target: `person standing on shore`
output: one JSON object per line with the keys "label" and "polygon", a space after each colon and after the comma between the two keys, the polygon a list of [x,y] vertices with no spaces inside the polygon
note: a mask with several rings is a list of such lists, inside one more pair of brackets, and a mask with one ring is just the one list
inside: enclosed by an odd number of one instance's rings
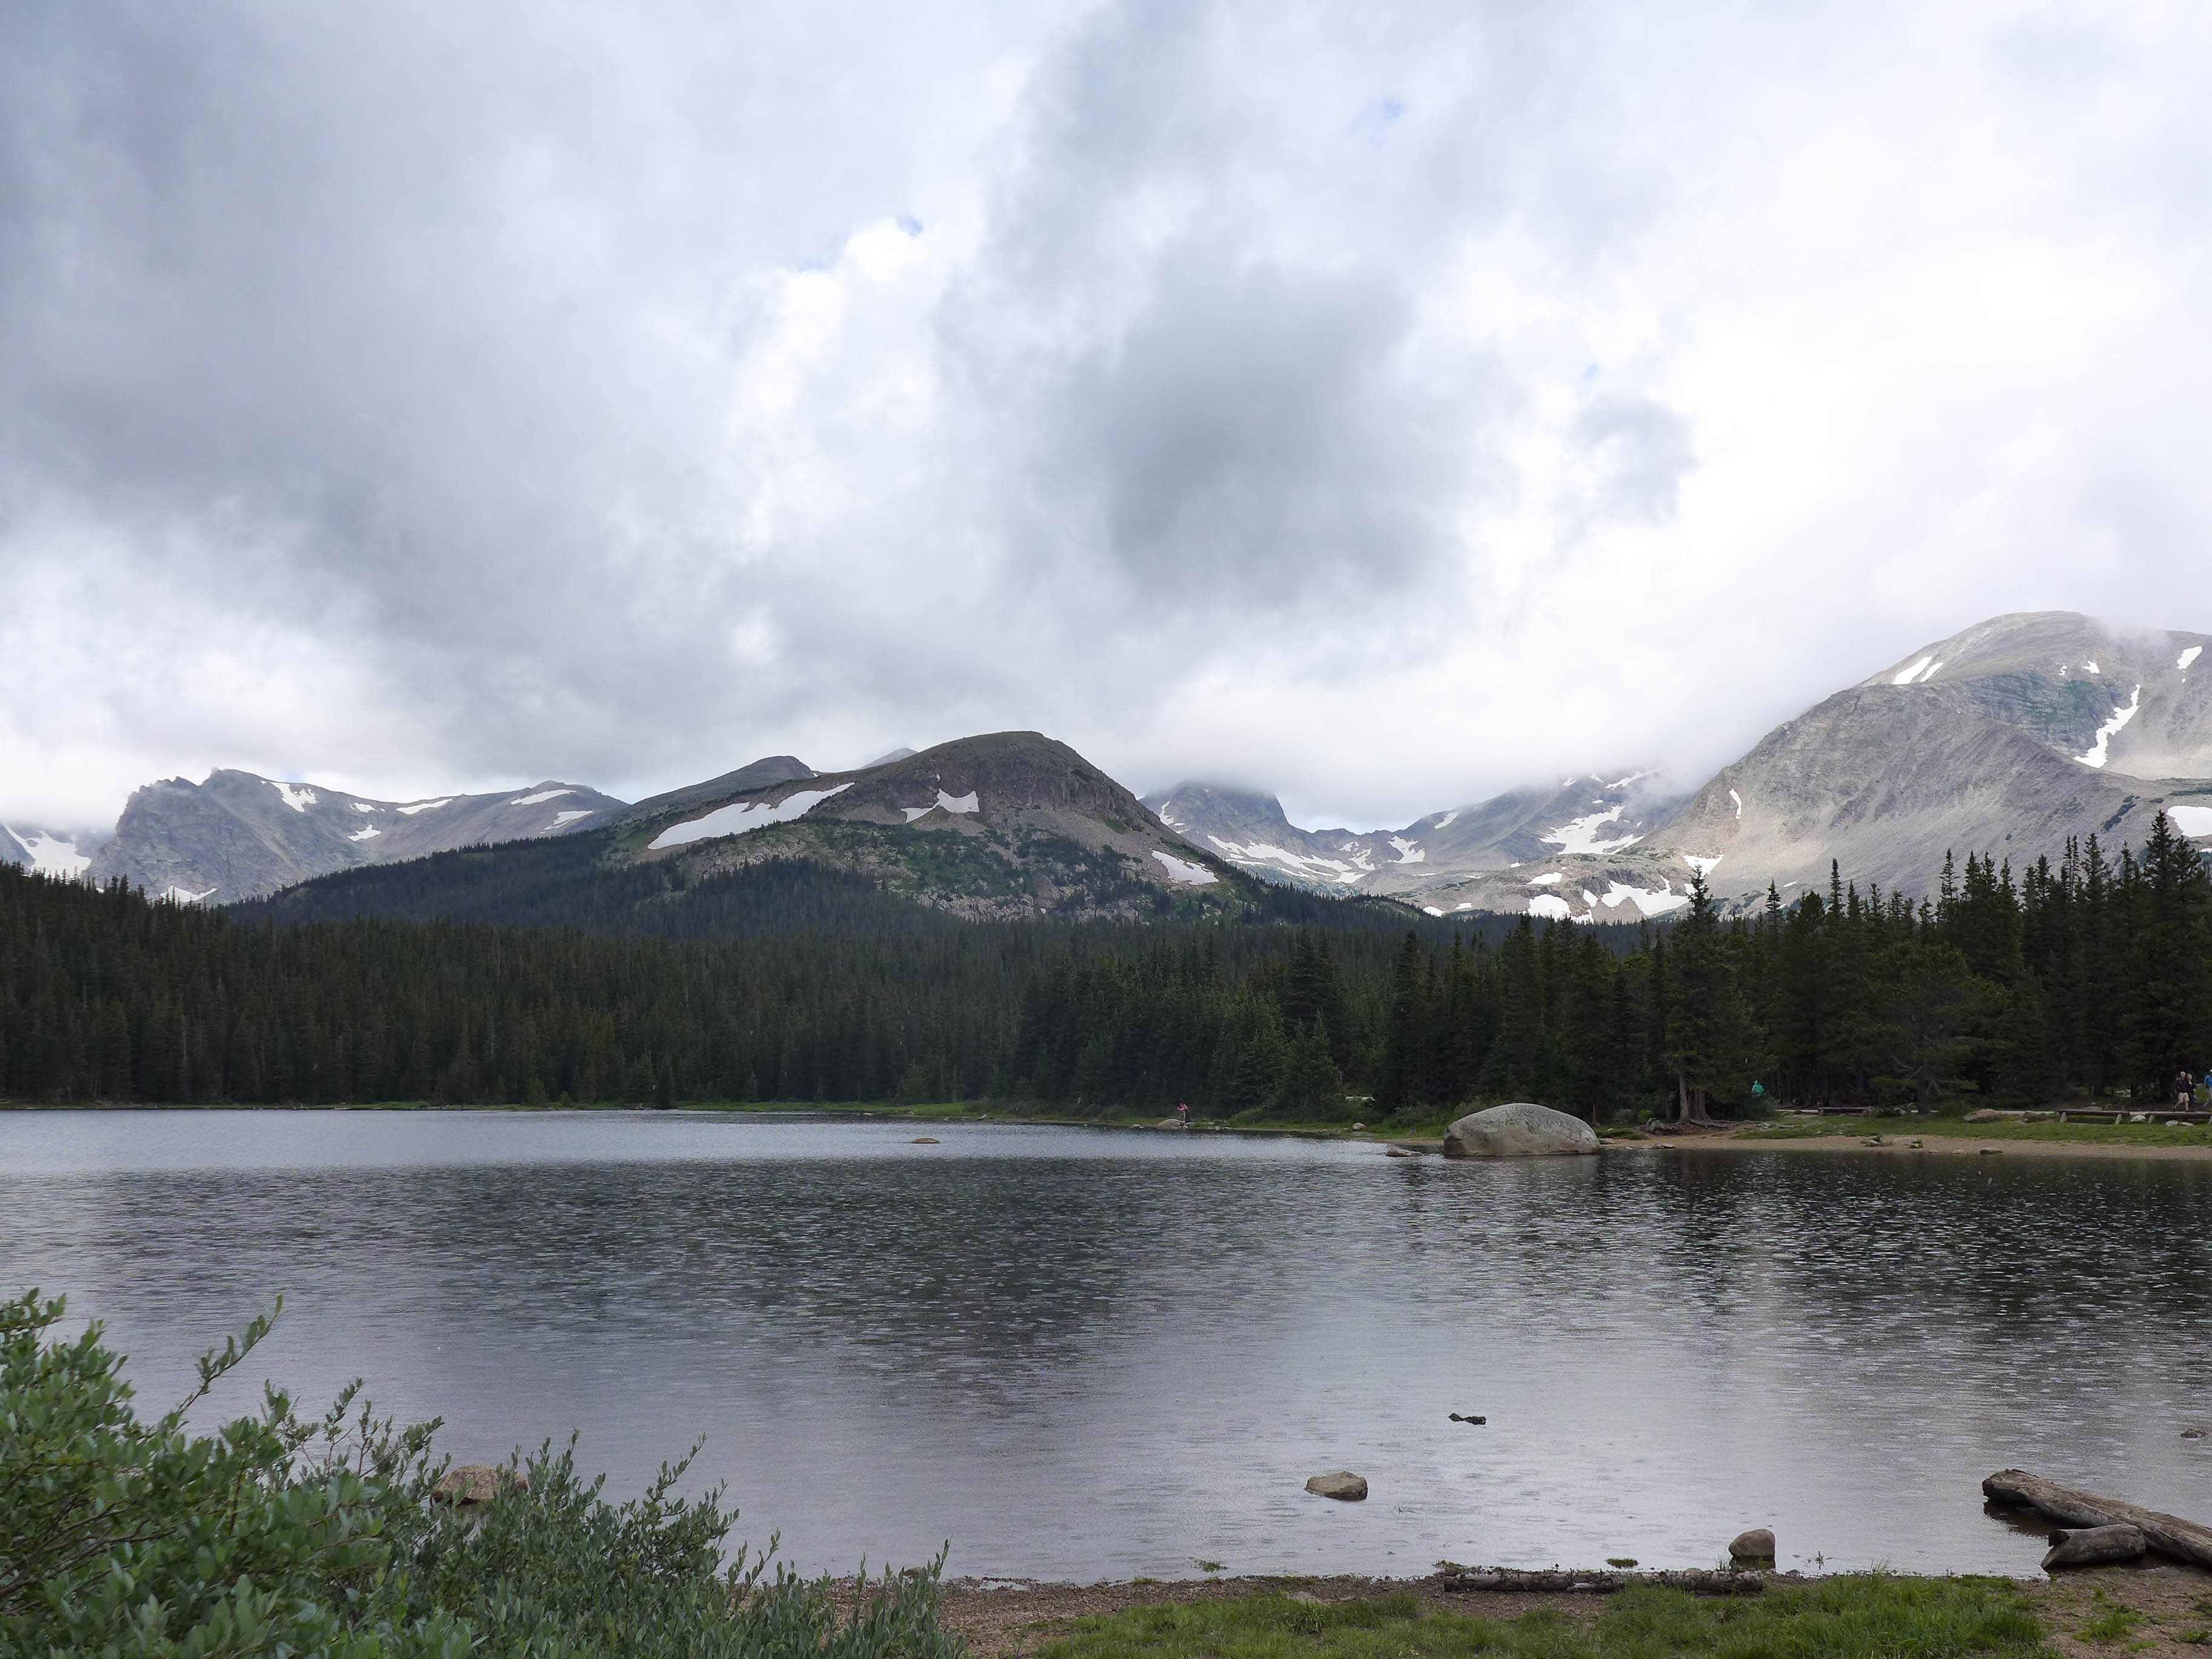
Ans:
{"label": "person standing on shore", "polygon": [[2195,1103],[2196,1079],[2184,1068],[2178,1073],[2175,1079],[2176,1097],[2175,1103],[2177,1109],[2185,1111],[2191,1109]]}
{"label": "person standing on shore", "polygon": [[1187,1103],[1179,1103],[1176,1109],[1180,1127],[1187,1130],[1190,1122],[1190,1109]]}

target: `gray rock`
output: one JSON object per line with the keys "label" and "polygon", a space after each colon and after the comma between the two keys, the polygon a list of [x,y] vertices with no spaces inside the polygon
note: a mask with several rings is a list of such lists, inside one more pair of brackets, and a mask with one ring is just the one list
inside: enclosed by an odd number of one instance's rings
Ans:
{"label": "gray rock", "polygon": [[1325,1605],[1321,1598],[1309,1591],[1298,1590],[1291,1593],[1287,1599],[1300,1605],[1313,1607],[1318,1607]]}
{"label": "gray rock", "polygon": [[1444,1139],[1443,1155],[1450,1158],[1595,1154],[1601,1147],[1597,1137],[1588,1123],[1572,1115],[1530,1103],[1512,1103],[1468,1115],[1450,1124]]}
{"label": "gray rock", "polygon": [[1745,1530],[1732,1540],[1729,1548],[1731,1559],[1737,1561],[1771,1561],[1775,1559],[1776,1545],[1775,1536],[1771,1529],[1762,1528]]}
{"label": "gray rock", "polygon": [[483,1507],[507,1492],[526,1490],[526,1480],[518,1471],[489,1465],[465,1464],[453,1467],[440,1478],[432,1489],[433,1498],[466,1510]]}
{"label": "gray rock", "polygon": [[2052,1547],[2040,1561],[2043,1570],[2141,1559],[2148,1544],[2140,1528],[2124,1523],[2078,1528],[2059,1528],[2049,1534]]}
{"label": "gray rock", "polygon": [[1361,1501],[1368,1497],[1368,1484],[1364,1478],[1348,1471],[1340,1470],[1312,1476],[1305,1484],[1305,1490],[1315,1494],[1342,1501]]}

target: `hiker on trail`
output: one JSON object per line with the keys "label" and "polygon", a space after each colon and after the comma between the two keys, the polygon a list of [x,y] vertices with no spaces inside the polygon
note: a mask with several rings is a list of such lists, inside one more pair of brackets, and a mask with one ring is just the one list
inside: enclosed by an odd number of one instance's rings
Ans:
{"label": "hiker on trail", "polygon": [[2185,1067],[2176,1074],[2176,1107],[2185,1111],[2193,1109],[2195,1097],[2195,1080]]}

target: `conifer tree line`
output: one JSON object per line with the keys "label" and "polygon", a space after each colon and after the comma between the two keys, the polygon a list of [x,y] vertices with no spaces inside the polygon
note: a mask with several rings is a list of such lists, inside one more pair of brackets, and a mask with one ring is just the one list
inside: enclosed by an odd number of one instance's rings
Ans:
{"label": "conifer tree line", "polygon": [[1616,956],[1568,928],[1515,930],[1498,948],[1438,950],[1408,938],[1395,968],[1377,1086],[1382,1105],[1397,1109],[1479,1098],[1528,1098],[1591,1115],[1640,1109],[1693,1118],[1763,1103],[1932,1106],[1945,1099],[2045,1102],[2118,1092],[2164,1103],[2176,1073],[2212,1072],[2212,884],[2203,857],[2160,813],[2143,848],[2110,857],[2094,836],[2015,874],[2008,861],[1970,854],[1962,872],[1948,857],[1932,896],[1919,901],[1844,882],[1832,865],[1827,889],[1785,903],[1771,887],[1757,913],[1724,921],[1698,879],[1690,908],[1639,949]]}
{"label": "conifer tree line", "polygon": [[702,910],[729,930],[719,939],[369,917],[289,925],[252,908],[226,915],[0,866],[0,1099],[166,1103],[869,1101],[998,1098],[1092,1111],[1191,1106],[1210,1116],[1425,1116],[1464,1103],[1530,1098],[1590,1115],[1739,1110],[1758,1100],[1863,1104],[2160,1091],[2178,1069],[2212,1069],[2212,884],[2201,855],[2160,817],[2142,851],[2109,857],[2094,839],[2022,871],[1972,854],[1920,903],[1832,878],[1827,890],[1725,919],[1698,882],[1690,909],[1668,927],[1595,927],[1492,917],[1411,925],[1386,908],[1287,902],[1282,917],[1211,923],[972,923],[881,896],[864,878],[769,864],[720,879]]}
{"label": "conifer tree line", "polygon": [[[1327,951],[1284,924],[974,922],[884,896],[864,877],[769,863],[702,884],[687,911],[653,905],[652,933],[630,933],[628,910],[608,909],[610,932],[366,917],[292,925],[255,906],[229,915],[153,901],[118,883],[98,889],[0,866],[0,1098],[194,1103],[419,1100],[447,1103],[958,1100],[989,1097],[1109,1105],[1174,1103],[1218,1069],[1272,1106],[1287,1073],[1281,965],[1322,957],[1342,983],[1327,1003],[1346,1036],[1375,1030],[1403,912],[1336,905]],[[1216,1022],[1178,1063],[1133,1071],[1102,1065],[1093,1021],[1187,1019],[1203,1006]],[[1156,987],[1151,999],[1123,1007],[1102,988],[1129,982]],[[731,937],[692,938],[703,916],[720,920]],[[1309,914],[1314,902],[1288,894],[1290,915]]]}

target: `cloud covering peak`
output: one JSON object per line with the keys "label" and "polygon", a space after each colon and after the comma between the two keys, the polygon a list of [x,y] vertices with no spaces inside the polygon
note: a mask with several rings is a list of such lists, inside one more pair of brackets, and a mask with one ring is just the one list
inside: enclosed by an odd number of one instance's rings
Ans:
{"label": "cloud covering peak", "polygon": [[150,8],[94,0],[0,15],[0,805],[35,821],[95,819],[146,778],[229,764],[395,797],[562,775],[638,794],[778,750],[844,765],[899,740],[1017,726],[1051,731],[1138,787],[1218,773],[1272,780],[1294,813],[1388,823],[1601,754],[1654,756],[1692,774],[1910,643],[1999,611],[2064,606],[2188,628],[2207,617],[2203,167],[2212,31],[2180,7],[1733,5],[742,4]]}

